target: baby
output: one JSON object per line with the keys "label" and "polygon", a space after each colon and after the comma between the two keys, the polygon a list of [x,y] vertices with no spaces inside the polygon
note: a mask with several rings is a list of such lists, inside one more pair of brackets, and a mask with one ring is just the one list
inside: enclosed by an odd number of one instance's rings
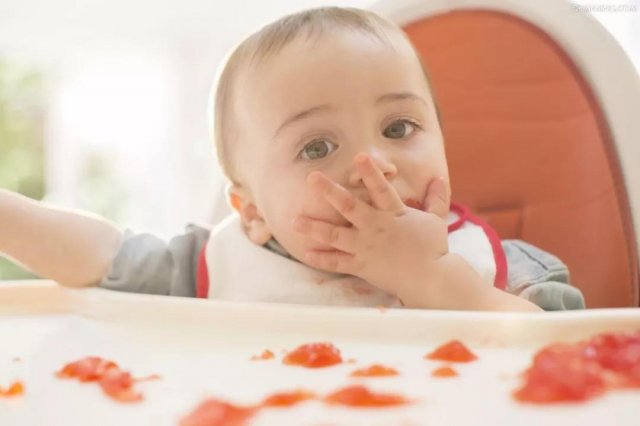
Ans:
{"label": "baby", "polygon": [[357,9],[321,8],[286,16],[256,32],[237,47],[224,66],[215,91],[213,132],[220,163],[229,181],[229,197],[236,212],[212,230],[193,225],[167,243],[151,235],[122,231],[98,218],[56,209],[8,192],[0,192],[0,251],[41,275],[72,287],[93,286],[132,292],[205,297],[227,300],[363,306],[403,306],[412,308],[537,311],[542,309],[569,309],[585,307],[581,292],[568,284],[568,270],[557,258],[521,241],[499,241],[492,229],[461,206],[450,205],[450,189],[444,143],[428,78],[418,56],[401,29],[373,13]]}

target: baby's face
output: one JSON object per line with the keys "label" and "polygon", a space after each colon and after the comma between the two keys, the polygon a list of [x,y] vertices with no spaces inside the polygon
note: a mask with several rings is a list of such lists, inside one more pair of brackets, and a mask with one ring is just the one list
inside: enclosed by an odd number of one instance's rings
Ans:
{"label": "baby's face", "polygon": [[370,198],[354,164],[354,157],[359,153],[368,153],[408,206],[423,202],[428,184],[439,177],[449,180],[441,132],[428,86],[418,61],[410,47],[400,43],[394,49],[370,37],[354,33],[325,36],[316,41],[295,41],[240,79],[236,87],[237,96],[234,111],[240,131],[237,144],[232,147],[241,185],[244,189],[245,202],[254,205],[256,218],[244,220],[247,227],[263,225],[262,232],[249,232],[251,239],[260,245],[269,236],[273,236],[294,257],[301,259],[308,250],[331,250],[321,244],[296,232],[293,226],[294,219],[301,215],[344,225],[348,223],[327,202],[316,195],[306,183],[307,176],[313,171],[320,171],[368,203]]}

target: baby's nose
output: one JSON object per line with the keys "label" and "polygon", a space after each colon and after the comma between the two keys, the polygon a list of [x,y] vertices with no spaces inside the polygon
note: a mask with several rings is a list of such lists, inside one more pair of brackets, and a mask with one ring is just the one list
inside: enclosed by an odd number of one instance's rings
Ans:
{"label": "baby's nose", "polygon": [[[387,156],[379,152],[370,152],[366,153],[373,161],[374,166],[379,169],[387,180],[391,181],[397,174],[397,168],[394,162]],[[358,169],[354,164],[349,177],[349,184],[352,186],[359,186],[363,185],[362,177]],[[357,155],[363,155],[361,153]]]}

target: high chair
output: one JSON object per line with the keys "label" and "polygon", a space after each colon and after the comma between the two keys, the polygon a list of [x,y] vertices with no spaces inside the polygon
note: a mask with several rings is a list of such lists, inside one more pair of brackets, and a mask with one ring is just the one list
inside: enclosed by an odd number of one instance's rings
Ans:
{"label": "high chair", "polygon": [[569,266],[572,284],[583,290],[588,308],[636,306],[640,304],[638,254],[640,250],[640,80],[631,62],[610,34],[591,16],[564,0],[458,0],[382,0],[370,8],[402,26],[422,57],[427,69],[439,110],[451,176],[453,199],[468,206],[492,225],[503,239],[515,238],[524,240],[555,254]]}

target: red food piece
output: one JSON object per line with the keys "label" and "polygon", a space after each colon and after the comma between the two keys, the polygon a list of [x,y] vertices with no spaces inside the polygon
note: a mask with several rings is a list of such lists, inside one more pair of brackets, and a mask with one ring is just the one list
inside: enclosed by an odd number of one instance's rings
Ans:
{"label": "red food piece", "polygon": [[273,394],[267,397],[260,406],[267,407],[285,407],[294,405],[307,400],[312,399],[316,397],[312,392],[301,390],[298,390],[290,392],[282,392]]}
{"label": "red food piece", "polygon": [[121,402],[139,402],[143,399],[141,394],[133,390],[133,385],[138,381],[149,380],[156,377],[152,376],[138,380],[134,380],[129,372],[121,370],[115,362],[103,359],[99,357],[87,357],[65,365],[56,375],[61,378],[68,379],[76,379],[82,382],[97,382],[100,386],[105,394],[115,400]]}
{"label": "red food piece", "polygon": [[99,384],[105,394],[114,399],[120,402],[138,402],[143,399],[141,394],[133,390],[134,381],[128,372],[110,368],[100,380]]}
{"label": "red food piece", "polygon": [[587,400],[602,394],[608,389],[635,387],[640,387],[640,331],[633,333],[610,333],[598,335],[589,340],[571,344],[552,344],[541,349],[533,358],[532,366],[524,372],[524,385],[513,393],[514,398],[522,402],[539,403],[574,402]]}
{"label": "red food piece", "polygon": [[432,352],[426,355],[425,358],[435,360],[439,360],[451,362],[470,362],[476,360],[477,356],[470,351],[465,345],[458,340],[453,340],[437,348]]}
{"label": "red food piece", "polygon": [[343,405],[353,407],[366,407],[368,408],[377,407],[381,408],[402,405],[411,402],[404,397],[399,395],[372,392],[365,387],[360,385],[353,385],[341,389],[325,397],[325,403]]}
{"label": "red food piece", "polygon": [[274,354],[273,352],[269,350],[265,350],[262,354],[252,356],[251,359],[252,361],[261,360],[267,360],[272,359],[274,358]]}
{"label": "red food piece", "polygon": [[133,379],[136,382],[143,382],[148,381],[161,380],[162,378],[162,376],[158,374],[151,374],[151,375]]}
{"label": "red food piece", "polygon": [[80,360],[65,365],[57,374],[58,377],[63,378],[75,378],[82,382],[98,381],[109,369],[119,369],[116,363],[97,357],[87,357]]}
{"label": "red food piece", "polygon": [[240,407],[221,401],[214,399],[207,399],[200,404],[188,415],[181,419],[179,426],[240,426],[245,425],[248,420],[255,414],[256,409],[251,407]]}
{"label": "red food piece", "polygon": [[431,375],[434,377],[442,377],[440,378],[458,376],[458,373],[452,368],[448,366],[444,366],[436,369],[432,371]]}
{"label": "red food piece", "polygon": [[603,334],[594,337],[587,343],[584,351],[586,357],[594,360],[603,368],[617,373],[616,382],[611,384],[617,386],[624,387],[628,386],[633,387],[640,386],[640,331],[635,333]]}
{"label": "red food piece", "polygon": [[0,397],[13,397],[20,396],[24,394],[24,386],[22,382],[20,381],[15,381],[6,389],[4,389],[0,387]]}
{"label": "red food piece", "polygon": [[525,372],[525,384],[513,394],[516,400],[540,403],[544,403],[568,401],[582,401],[602,393],[605,388],[605,383],[601,375],[601,370],[596,363],[589,361],[581,355],[581,349],[573,345],[558,344],[545,347],[535,355],[532,367]]}
{"label": "red food piece", "polygon": [[351,377],[376,377],[395,376],[399,374],[397,370],[378,364],[374,364],[369,367],[356,370],[351,373]]}
{"label": "red food piece", "polygon": [[301,366],[309,368],[319,368],[326,367],[338,364],[342,362],[340,352],[336,347],[329,343],[313,343],[300,346],[293,351],[287,354],[283,359],[284,364]]}

